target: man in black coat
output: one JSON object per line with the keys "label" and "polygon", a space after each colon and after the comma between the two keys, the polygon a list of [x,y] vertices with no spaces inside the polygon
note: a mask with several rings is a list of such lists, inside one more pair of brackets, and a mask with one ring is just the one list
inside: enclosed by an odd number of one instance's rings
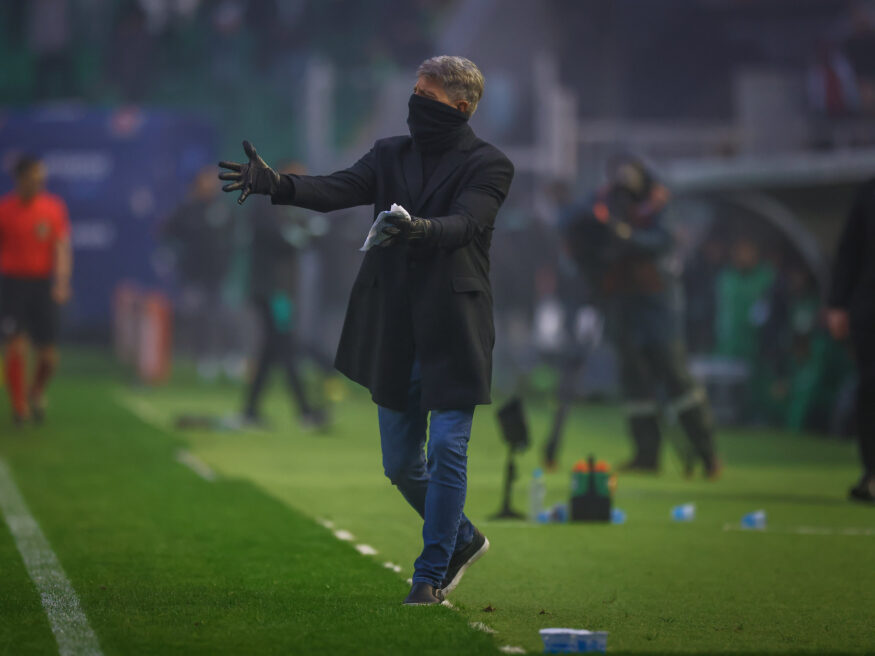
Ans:
{"label": "man in black coat", "polygon": [[[408,115],[409,135],[377,140],[370,152],[349,168],[326,176],[277,175],[245,141],[248,164],[222,162],[225,191],[241,191],[240,203],[251,193],[269,194],[274,202],[325,212],[360,205],[373,205],[374,220],[383,219],[379,246],[367,251],[352,290],[335,364],[338,370],[369,389],[378,410],[385,473],[424,520],[422,553],[416,562],[412,589],[404,603],[413,605],[438,603],[455,588],[466,569],[488,549],[489,543],[462,512],[467,484],[467,448],[475,405],[489,404],[494,334],[489,266],[489,249],[497,211],[507,195],[513,176],[513,165],[499,150],[477,138],[467,123],[484,91],[482,74],[472,62],[461,57],[440,56],[425,61],[419,68]],[[427,458],[424,452],[429,414],[431,427]],[[394,203],[410,212],[389,210]]]}
{"label": "man in black coat", "polygon": [[871,503],[875,501],[875,180],[870,180],[860,188],[845,225],[835,258],[827,319],[831,335],[840,340],[850,337],[859,374],[857,405],[857,429],[863,472],[861,480],[849,493],[852,499]]}

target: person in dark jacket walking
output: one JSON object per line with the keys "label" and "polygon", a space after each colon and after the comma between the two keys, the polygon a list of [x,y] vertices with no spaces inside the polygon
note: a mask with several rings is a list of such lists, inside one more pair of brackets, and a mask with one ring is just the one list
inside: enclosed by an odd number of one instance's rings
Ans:
{"label": "person in dark jacket walking", "polygon": [[[513,164],[497,148],[477,138],[467,123],[483,94],[483,75],[471,61],[460,57],[438,56],[421,63],[409,105],[408,125],[411,135],[380,139],[353,167],[325,176],[277,175],[245,141],[248,163],[221,162],[226,191],[241,191],[240,203],[251,193],[270,194],[272,201],[324,212],[361,205],[374,205],[373,217],[381,227],[382,244],[367,251],[352,289],[335,365],[340,372],[369,389],[378,411],[385,474],[424,520],[423,549],[414,566],[413,584],[406,605],[439,604],[456,586],[467,568],[488,549],[488,541],[462,512],[467,488],[467,451],[475,405],[489,404],[494,334],[489,266],[489,250],[497,213],[508,192],[514,174]],[[410,211],[390,210],[394,203]],[[428,454],[424,452],[429,422]]]}
{"label": "person in dark jacket walking", "polygon": [[857,401],[857,430],[863,473],[859,483],[850,490],[850,499],[875,503],[875,178],[864,184],[859,191],[846,221],[836,254],[828,303],[827,322],[832,336],[840,341],[850,338],[859,375]]}
{"label": "person in dark jacket walking", "polygon": [[[310,242],[311,233],[306,224],[306,212],[294,207],[264,207],[258,206],[251,217],[250,286],[251,302],[257,318],[260,334],[255,370],[247,390],[242,420],[249,425],[262,425],[259,407],[272,368],[277,364],[283,368],[288,386],[298,410],[300,425],[317,428],[324,426],[326,418],[323,411],[313,407],[299,372],[299,356],[302,349],[297,338],[297,298],[299,261],[298,254]],[[303,173],[302,165],[291,163],[280,169],[285,173]]]}

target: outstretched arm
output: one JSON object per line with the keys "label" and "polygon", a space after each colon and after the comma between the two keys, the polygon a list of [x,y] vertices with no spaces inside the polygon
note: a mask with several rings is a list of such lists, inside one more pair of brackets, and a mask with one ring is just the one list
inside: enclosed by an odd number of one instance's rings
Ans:
{"label": "outstretched arm", "polygon": [[243,141],[243,147],[248,159],[248,163],[220,162],[219,166],[227,170],[219,173],[219,179],[230,182],[222,188],[227,192],[242,191],[237,203],[242,204],[251,193],[270,195],[273,203],[294,205],[321,212],[325,212],[360,205],[372,204],[375,185],[375,169],[373,149],[350,168],[325,176],[280,175],[263,160],[249,141]]}
{"label": "outstretched arm", "polygon": [[373,204],[376,176],[375,156],[373,149],[349,168],[323,176],[282,175],[276,192],[272,194],[272,203],[277,204],[289,204],[320,212],[326,212],[356,206]]}

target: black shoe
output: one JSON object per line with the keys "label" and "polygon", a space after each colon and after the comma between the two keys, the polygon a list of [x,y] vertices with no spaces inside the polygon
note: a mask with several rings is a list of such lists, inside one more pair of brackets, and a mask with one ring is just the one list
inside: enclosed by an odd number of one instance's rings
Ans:
{"label": "black shoe", "polygon": [[849,491],[849,497],[851,500],[871,503],[875,502],[875,477],[869,475],[865,475],[858,484]]}
{"label": "black shoe", "polygon": [[442,583],[440,591],[444,597],[448,596],[457,586],[468,568],[479,559],[488,551],[490,544],[488,540],[480,531],[475,528],[471,543],[459,551],[453,554],[445,577]]}
{"label": "black shoe", "polygon": [[443,595],[439,589],[427,583],[417,582],[412,585],[411,591],[402,604],[410,606],[437,605],[443,603]]}

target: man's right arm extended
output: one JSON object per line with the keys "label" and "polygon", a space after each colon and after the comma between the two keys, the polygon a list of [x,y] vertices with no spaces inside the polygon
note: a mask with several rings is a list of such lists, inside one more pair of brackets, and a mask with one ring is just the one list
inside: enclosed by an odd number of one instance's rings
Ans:
{"label": "man's right arm extended", "polygon": [[324,212],[373,203],[376,177],[375,155],[373,149],[349,168],[324,176],[279,175],[257,155],[255,148],[248,142],[244,142],[244,149],[249,159],[248,163],[220,162],[219,166],[228,170],[220,173],[219,179],[230,182],[222,188],[227,192],[241,191],[238,202],[242,203],[252,193],[270,195],[273,203],[293,205],[320,212]]}

